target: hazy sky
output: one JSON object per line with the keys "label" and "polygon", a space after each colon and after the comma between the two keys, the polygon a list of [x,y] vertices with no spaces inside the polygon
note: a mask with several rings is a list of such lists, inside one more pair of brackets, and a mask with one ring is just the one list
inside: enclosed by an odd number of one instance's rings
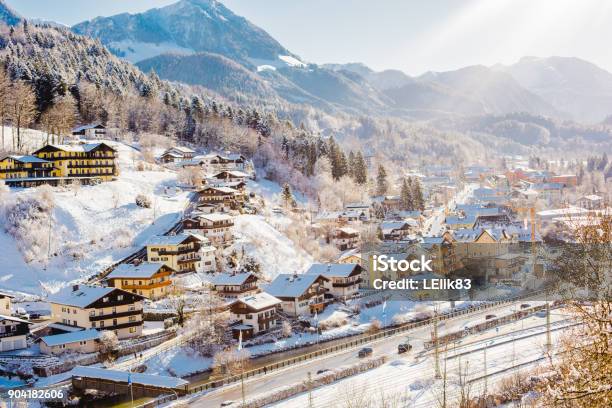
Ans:
{"label": "hazy sky", "polygon": [[[224,0],[224,4],[236,13],[244,16],[264,29],[294,53],[311,62],[362,62],[378,70],[390,68],[401,69],[410,74],[419,74],[429,70],[443,71],[475,64],[511,63],[526,55],[544,56],[557,55],[584,58],[612,72],[612,53],[609,48],[612,37],[612,1],[606,0],[332,0]],[[110,15],[122,12],[136,12],[172,3],[176,0],[4,0],[25,17],[38,17],[71,24],[100,15]]]}

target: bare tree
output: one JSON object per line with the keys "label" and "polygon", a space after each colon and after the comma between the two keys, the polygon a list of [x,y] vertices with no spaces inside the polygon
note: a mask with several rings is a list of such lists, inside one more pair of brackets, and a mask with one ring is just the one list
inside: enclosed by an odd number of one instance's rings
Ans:
{"label": "bare tree", "polygon": [[33,122],[37,114],[36,105],[36,96],[31,86],[23,81],[17,81],[12,85],[10,95],[10,115],[13,125],[16,128],[17,134],[16,146],[15,143],[15,139],[13,142],[15,150],[21,150],[23,143],[21,136],[21,132],[22,128],[25,128]]}
{"label": "bare tree", "polygon": [[0,121],[2,144],[1,150],[5,149],[5,131],[4,126],[9,112],[10,104],[9,98],[10,92],[10,81],[8,76],[4,68],[0,66]]}

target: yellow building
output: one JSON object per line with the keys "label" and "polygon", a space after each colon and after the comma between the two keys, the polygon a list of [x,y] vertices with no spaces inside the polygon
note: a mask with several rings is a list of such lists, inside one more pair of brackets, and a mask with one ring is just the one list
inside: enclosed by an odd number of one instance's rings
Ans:
{"label": "yellow building", "polygon": [[9,185],[30,179],[37,180],[43,180],[47,178],[55,177],[59,176],[59,171],[54,166],[53,162],[45,160],[35,156],[23,156],[11,155],[0,159],[0,179],[7,180]]}
{"label": "yellow building", "polygon": [[172,283],[172,275],[175,271],[164,264],[156,263],[143,263],[139,265],[127,264],[121,264],[107,276],[109,286],[135,293],[150,299],[156,300],[165,296],[170,292]]}
{"label": "yellow building", "polygon": [[68,145],[48,145],[34,152],[33,155],[37,157],[54,163],[54,167],[59,171],[58,177],[87,180],[96,179],[108,182],[119,175],[118,167],[116,161],[116,150],[104,143],[92,143],[90,144]]}
{"label": "yellow building", "polygon": [[134,337],[142,335],[143,321],[143,297],[138,294],[127,292],[118,288],[81,285],[75,285],[63,289],[48,298],[51,308],[51,320],[63,325],[87,329],[109,330],[114,332],[119,339]]}
{"label": "yellow building", "polygon": [[11,314],[11,300],[13,296],[0,292],[0,315],[6,315],[10,316]]}
{"label": "yellow building", "polygon": [[163,263],[178,273],[182,273],[193,272],[202,270],[202,255],[201,253],[202,239],[190,234],[176,234],[178,235],[158,236],[153,237],[146,243],[147,257],[147,261],[154,263]]}

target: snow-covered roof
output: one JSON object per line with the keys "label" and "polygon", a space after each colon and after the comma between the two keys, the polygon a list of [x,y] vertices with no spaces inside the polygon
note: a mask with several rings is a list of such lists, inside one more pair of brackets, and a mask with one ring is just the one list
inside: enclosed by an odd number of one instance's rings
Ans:
{"label": "snow-covered roof", "polygon": [[48,161],[35,156],[29,155],[9,155],[11,156],[7,156],[16,161],[18,161],[24,163],[51,163]]}
{"label": "snow-covered roof", "polygon": [[352,264],[348,263],[344,264],[323,264],[319,263],[317,264],[313,264],[306,272],[306,274],[311,274],[322,275],[329,278],[334,277],[338,277],[345,278],[350,276],[357,269],[358,271],[361,267],[357,264]]}
{"label": "snow-covered roof", "polygon": [[103,125],[99,124],[85,124],[87,125],[83,125],[73,128],[72,131],[73,133],[78,132],[85,130],[99,128],[105,128]]}
{"label": "snow-covered roof", "polygon": [[74,291],[72,286],[66,287],[48,298],[48,302],[84,308],[97,300],[107,295],[117,288],[111,287],[91,286],[83,285],[78,285],[78,288]]}
{"label": "snow-covered roof", "polygon": [[74,332],[83,330],[84,329],[80,327],[67,325],[62,323],[55,322],[50,324],[46,327],[53,329],[66,332]]}
{"label": "snow-covered roof", "polygon": [[4,315],[0,315],[0,321],[5,320],[7,320],[21,323],[32,324],[34,324],[26,320],[21,319],[16,317]]}
{"label": "snow-covered roof", "polygon": [[128,379],[135,384],[145,385],[162,388],[181,388],[189,384],[189,382],[180,378],[167,376],[132,373],[126,371],[110,370],[101,368],[78,366],[72,369],[71,374],[72,377],[84,377],[100,379],[117,382],[128,383]]}
{"label": "snow-covered roof", "polygon": [[467,225],[474,224],[476,221],[476,217],[471,215],[470,216],[464,217],[457,217],[453,216],[449,217],[446,217],[445,222],[448,225],[460,225],[469,224]]}
{"label": "snow-covered roof", "polygon": [[275,306],[281,303],[281,300],[266,292],[262,292],[257,294],[239,298],[233,303],[238,302],[243,303],[252,308],[258,310]]}
{"label": "snow-covered roof", "polygon": [[294,274],[280,274],[263,290],[272,295],[280,298],[285,297],[300,297],[310,288],[321,275],[313,274],[302,274],[298,275]]}
{"label": "snow-covered roof", "polygon": [[91,340],[95,340],[99,339],[101,334],[98,330],[94,329],[87,329],[73,332],[47,336],[41,337],[40,340],[50,347],[65,344]]}
{"label": "snow-covered roof", "polygon": [[71,152],[89,152],[97,148],[102,145],[105,145],[112,149],[113,148],[104,143],[91,143],[87,144],[72,145],[62,144],[51,144],[50,146],[60,150]]}
{"label": "snow-covered roof", "polygon": [[169,152],[173,150],[178,151],[184,153],[195,153],[195,150],[193,150],[187,147],[181,146],[175,146],[170,148],[165,152]]}
{"label": "snow-covered roof", "polygon": [[382,230],[383,234],[388,234],[395,230],[402,229],[408,224],[404,221],[383,221],[380,225],[380,229]]}
{"label": "snow-covered roof", "polygon": [[248,177],[249,175],[241,171],[233,170],[229,170],[227,171],[223,171],[219,172],[214,175],[215,178],[220,178],[219,175],[226,173],[230,175],[230,176],[244,178]]}
{"label": "snow-covered roof", "polygon": [[361,253],[359,248],[351,248],[353,249],[349,249],[339,254],[338,259],[339,260],[345,259],[349,257],[354,256],[361,258]]}
{"label": "snow-covered roof", "polygon": [[337,229],[337,231],[339,231],[345,234],[351,235],[356,234],[360,234],[358,233],[360,232],[355,229],[350,227],[342,227]]}
{"label": "snow-covered roof", "polygon": [[235,274],[221,273],[211,278],[211,283],[214,285],[240,285],[244,284],[249,277],[254,275],[251,273],[241,273]]}
{"label": "snow-covered roof", "polygon": [[183,156],[177,153],[175,153],[171,151],[166,151],[160,156],[170,156],[176,158],[182,158]]}
{"label": "snow-covered roof", "polygon": [[226,187],[221,187],[209,186],[205,186],[207,187],[203,187],[200,191],[207,190],[211,189],[226,193],[234,194],[237,193],[237,190],[232,188]]}
{"label": "snow-covered roof", "polygon": [[146,243],[147,246],[158,245],[178,245],[182,243],[186,240],[194,234],[177,234],[175,235],[159,235],[151,237]]}
{"label": "snow-covered roof", "polygon": [[581,198],[581,199],[585,199],[591,201],[597,201],[602,200],[602,197],[594,194],[590,195],[586,195]]}
{"label": "snow-covered roof", "polygon": [[203,213],[204,214],[199,214],[198,217],[201,218],[214,222],[230,220],[234,219],[233,218],[233,217],[227,214],[215,213],[211,213],[207,214]]}
{"label": "snow-covered roof", "polygon": [[130,264],[121,264],[110,273],[106,278],[150,278],[154,275],[161,269],[165,266],[161,263],[146,263],[146,262],[138,265]]}

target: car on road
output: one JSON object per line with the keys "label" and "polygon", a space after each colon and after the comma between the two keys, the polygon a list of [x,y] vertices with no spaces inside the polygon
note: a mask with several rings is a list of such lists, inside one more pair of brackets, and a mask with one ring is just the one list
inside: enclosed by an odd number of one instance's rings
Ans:
{"label": "car on road", "polygon": [[222,407],[226,407],[231,405],[234,404],[234,401],[228,400],[229,401],[224,401],[219,405]]}
{"label": "car on road", "polygon": [[373,349],[370,347],[365,347],[360,350],[359,349],[358,356],[360,358],[364,358],[369,356],[373,354]]}
{"label": "car on road", "polygon": [[331,371],[328,369],[321,369],[316,372],[317,375],[325,373]]}
{"label": "car on road", "polygon": [[398,346],[398,354],[400,354],[408,352],[412,349],[412,345],[406,342],[404,343],[400,343]]}
{"label": "car on road", "polygon": [[496,318],[496,315],[494,314],[488,314],[485,316],[485,320],[488,320]]}
{"label": "car on road", "polygon": [[522,309],[529,308],[531,307],[531,305],[527,303],[524,303],[520,305],[521,310]]}

